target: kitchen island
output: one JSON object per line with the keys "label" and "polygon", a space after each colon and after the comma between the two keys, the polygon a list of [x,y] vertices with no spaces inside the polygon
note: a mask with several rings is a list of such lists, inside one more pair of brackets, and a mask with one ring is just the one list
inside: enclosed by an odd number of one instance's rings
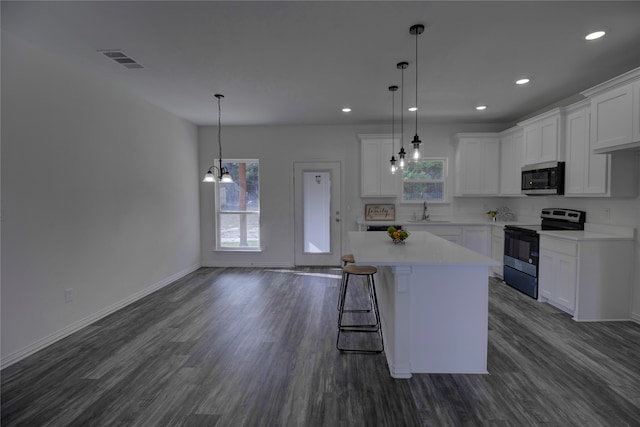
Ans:
{"label": "kitchen island", "polygon": [[385,353],[391,375],[396,378],[409,378],[414,373],[454,373],[483,374],[487,372],[488,306],[488,284],[489,268],[498,264],[495,260],[424,231],[412,232],[404,244],[394,244],[385,232],[355,232],[349,232],[349,237],[356,264],[377,266],[376,287],[382,321],[382,330],[385,343]]}

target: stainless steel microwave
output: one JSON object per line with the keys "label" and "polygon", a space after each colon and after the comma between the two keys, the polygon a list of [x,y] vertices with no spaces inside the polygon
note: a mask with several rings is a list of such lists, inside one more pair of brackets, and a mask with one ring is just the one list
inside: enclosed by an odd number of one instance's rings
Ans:
{"label": "stainless steel microwave", "polygon": [[522,194],[531,195],[564,195],[564,189],[565,167],[565,162],[547,162],[530,165],[527,165],[522,168],[522,173],[521,190]]}

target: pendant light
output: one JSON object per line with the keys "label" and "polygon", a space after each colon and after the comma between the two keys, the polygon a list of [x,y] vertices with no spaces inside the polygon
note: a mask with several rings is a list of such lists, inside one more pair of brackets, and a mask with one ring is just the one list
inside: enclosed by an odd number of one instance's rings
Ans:
{"label": "pendant light", "polygon": [[415,134],[412,142],[413,146],[413,157],[412,155],[414,161],[418,160],[421,156],[420,151],[421,140],[420,140],[417,132],[418,120],[418,36],[424,32],[424,25],[417,24],[410,27],[410,34],[415,35],[415,70],[416,68],[415,77],[416,81],[415,88]]}
{"label": "pendant light", "polygon": [[397,170],[396,161],[394,154],[395,146],[394,147],[395,137],[395,130],[394,126],[395,122],[395,93],[398,89],[398,86],[392,85],[394,86],[389,86],[389,90],[392,94],[392,116],[391,125],[392,131],[391,135],[392,139],[392,156],[390,160],[390,166],[391,174],[395,174]]}
{"label": "pendant light", "polygon": [[401,149],[398,154],[399,160],[399,167],[403,170],[405,166],[405,157],[406,153],[403,146],[404,128],[403,130],[404,119],[403,121],[404,99],[403,95],[404,91],[404,71],[408,66],[408,62],[399,62],[396,67],[401,70],[401,103],[400,107],[401,115],[400,122],[401,120],[401,138],[400,136],[401,144]]}
{"label": "pendant light", "polygon": [[[204,177],[203,182],[216,182],[216,178],[220,183],[233,183],[233,180],[227,168],[222,166],[222,154],[221,131],[221,98],[224,98],[224,95],[220,94],[213,95],[218,99],[218,134],[219,156],[219,166],[217,167],[214,165],[210,166]],[[213,170],[217,170],[218,175],[217,177]]]}

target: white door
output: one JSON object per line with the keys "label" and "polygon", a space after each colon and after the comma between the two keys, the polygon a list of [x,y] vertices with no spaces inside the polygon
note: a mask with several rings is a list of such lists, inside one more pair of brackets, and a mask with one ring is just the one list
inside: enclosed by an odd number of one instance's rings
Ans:
{"label": "white door", "polygon": [[295,208],[294,219],[294,261],[296,266],[335,266],[340,265],[341,248],[340,167],[340,162],[307,162],[303,163],[295,162],[294,167]]}

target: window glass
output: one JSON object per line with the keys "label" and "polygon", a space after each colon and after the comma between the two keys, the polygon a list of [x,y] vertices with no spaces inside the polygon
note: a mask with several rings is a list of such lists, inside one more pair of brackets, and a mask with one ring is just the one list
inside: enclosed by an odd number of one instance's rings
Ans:
{"label": "window glass", "polygon": [[260,202],[259,179],[259,160],[230,160],[222,164],[227,168],[233,180],[233,183],[218,183],[217,188],[216,212],[217,216],[217,248],[224,250],[260,250]]}
{"label": "window glass", "polygon": [[446,165],[446,158],[423,158],[417,161],[408,162],[403,171],[403,201],[410,202],[414,201],[419,202],[425,201],[436,202],[444,202],[447,200],[446,189],[446,180],[447,174]]}

